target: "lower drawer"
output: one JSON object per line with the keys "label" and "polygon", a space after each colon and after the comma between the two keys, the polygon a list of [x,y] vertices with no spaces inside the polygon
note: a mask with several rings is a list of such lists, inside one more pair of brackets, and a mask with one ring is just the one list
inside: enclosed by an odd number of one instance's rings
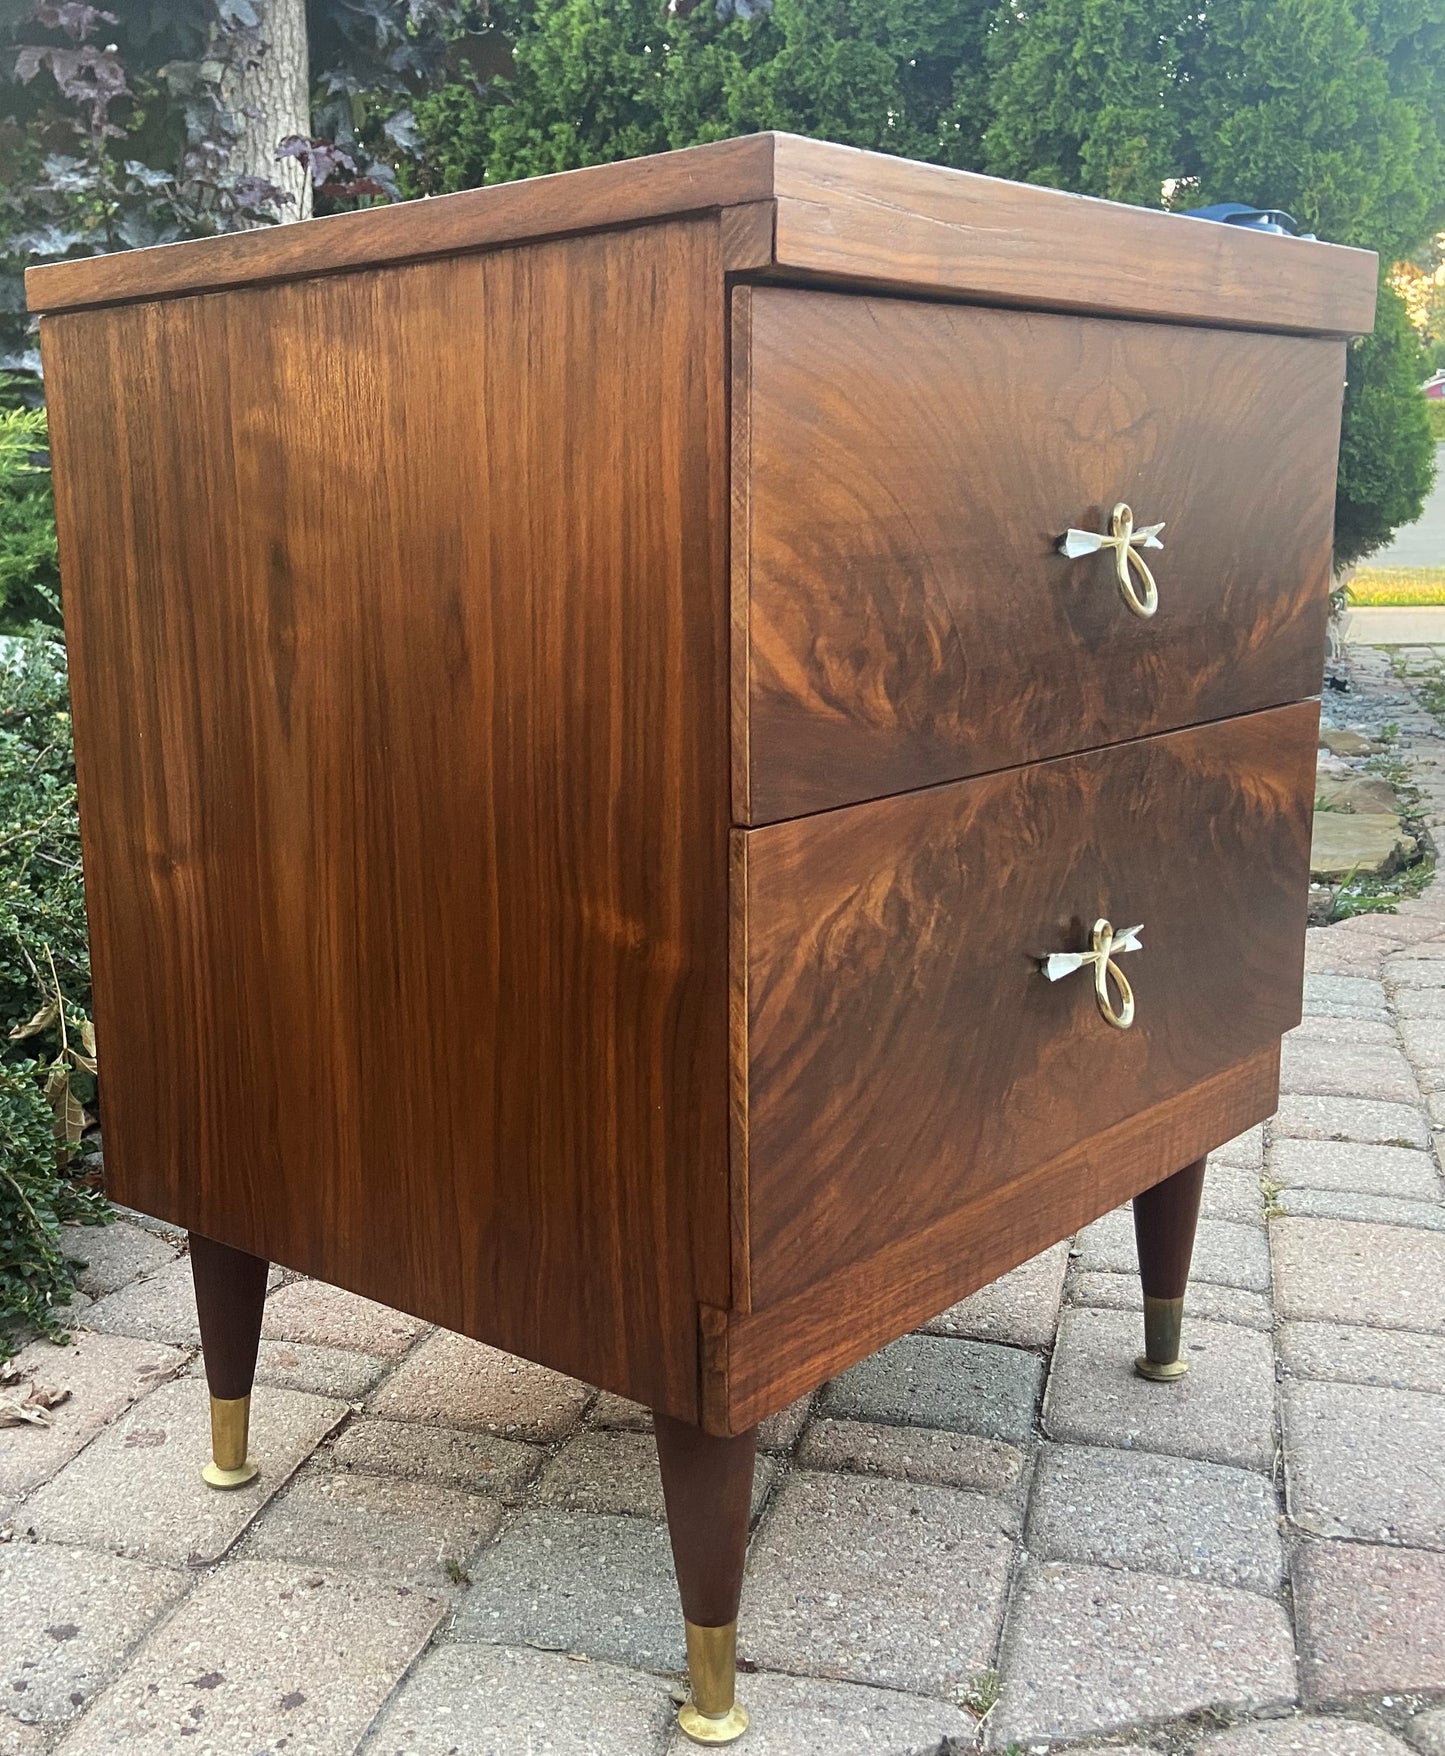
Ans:
{"label": "lower drawer", "polygon": [[[738,1305],[759,1310],[885,1248],[1271,1045],[1299,1019],[1318,709],[1312,701],[734,834],[735,1148],[742,1215]],[[1090,965],[1050,982],[1040,964],[1049,954],[1088,951],[1100,917],[1121,930],[1142,924],[1141,949],[1115,957],[1134,994],[1133,1024],[1121,1029],[1102,1015]],[[1107,992],[1117,1013],[1122,994],[1111,976]]]}

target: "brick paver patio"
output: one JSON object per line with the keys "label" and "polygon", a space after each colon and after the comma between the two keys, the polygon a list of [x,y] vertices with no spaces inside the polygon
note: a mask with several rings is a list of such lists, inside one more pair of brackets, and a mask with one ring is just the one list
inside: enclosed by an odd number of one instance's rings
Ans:
{"label": "brick paver patio", "polygon": [[[1445,1756],[1445,1194],[1434,1146],[1445,1123],[1445,883],[1398,911],[1310,931],[1305,1021],[1286,1045],[1280,1115],[1214,1155],[1188,1302],[1191,1375],[1173,1387],[1134,1378],[1140,1304],[1127,1214],[1111,1215],[767,1424],[740,1637],[752,1756],[1093,1749],[1186,1756]],[[269,1300],[254,1432],[262,1479],[232,1496],[204,1488],[205,1394],[182,1242],[131,1221],[75,1236],[88,1302],[71,1348],[30,1347],[21,1364],[72,1393],[47,1428],[0,1428],[0,1753],[428,1756],[679,1756],[670,1696],[682,1663],[681,1629],[645,1412],[320,1284],[279,1279]],[[1445,738],[1376,654],[1360,652],[1334,717],[1371,729],[1391,719],[1434,824],[1445,824]],[[1445,672],[1445,649],[1406,655],[1411,672]]]}

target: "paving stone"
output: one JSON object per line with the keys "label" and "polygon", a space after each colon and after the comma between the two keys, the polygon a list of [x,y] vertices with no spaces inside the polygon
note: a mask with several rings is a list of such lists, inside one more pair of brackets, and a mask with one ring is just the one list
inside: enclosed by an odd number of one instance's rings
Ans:
{"label": "paving stone", "polygon": [[1445,960],[1420,956],[1417,948],[1415,955],[1391,959],[1385,969],[1385,975],[1392,988],[1445,988]]}
{"label": "paving stone", "polygon": [[1270,1594],[1278,1591],[1284,1569],[1275,1500],[1269,1480],[1251,1472],[1196,1460],[1078,1446],[1043,1446],[1034,1480],[1026,1538],[1028,1551],[1038,1559],[1086,1563],[1183,1576]]}
{"label": "paving stone", "polygon": [[1260,1228],[1264,1223],[1264,1199],[1260,1167],[1245,1167],[1218,1162],[1211,1156],[1203,1189],[1200,1213],[1204,1221],[1228,1221]]}
{"label": "paving stone", "polygon": [[1209,1154],[1211,1164],[1233,1165],[1249,1169],[1259,1169],[1263,1164],[1264,1141],[1263,1124],[1258,1124],[1232,1139]]}
{"label": "paving stone", "polygon": [[652,1428],[651,1412],[643,1405],[611,1392],[601,1391],[589,1411],[589,1425],[605,1428],[650,1432]]}
{"label": "paving stone", "polygon": [[[666,1516],[655,1444],[650,1434],[588,1429],[574,1436],[551,1461],[529,1496],[532,1504],[564,1507],[580,1512],[621,1514],[662,1520]],[[755,1465],[751,1516],[758,1516],[779,1467],[771,1456],[761,1454]]]}
{"label": "paving stone", "polygon": [[1395,1026],[1385,1018],[1343,1016],[1307,1013],[1286,1040],[1296,1039],[1339,1047],[1361,1044],[1396,1046],[1398,1040]]}
{"label": "paving stone", "polygon": [[279,1288],[266,1300],[262,1336],[278,1341],[347,1349],[388,1358],[400,1358],[427,1326],[422,1320],[320,1281],[301,1279]]}
{"label": "paving stone", "polygon": [[798,1466],[808,1469],[865,1473],[986,1492],[1006,1492],[1018,1485],[1025,1455],[1011,1445],[970,1434],[821,1418],[809,1425],[797,1454]]}
{"label": "paving stone", "polygon": [[46,1756],[51,1741],[38,1725],[28,1725],[0,1712],[0,1756]]}
{"label": "paving stone", "polygon": [[1445,1332],[1445,1302],[1437,1294],[1445,1279],[1445,1236],[1419,1230],[1323,1219],[1280,1218],[1270,1224],[1277,1310],[1282,1318],[1323,1320],[1436,1333]]}
{"label": "paving stone", "polygon": [[1380,981],[1354,976],[1311,973],[1305,975],[1303,1004],[1306,1013],[1322,1016],[1349,1016],[1388,1019],[1387,999],[1383,985]]}
{"label": "paving stone", "polygon": [[308,1469],[299,1474],[257,1519],[246,1536],[243,1553],[247,1558],[306,1562],[407,1580],[431,1588],[464,1582],[457,1576],[481,1545],[495,1535],[502,1519],[501,1502],[433,1483],[325,1469]]}
{"label": "paving stone", "polygon": [[576,1380],[454,1333],[439,1330],[424,1341],[402,1364],[371,1401],[371,1412],[385,1418],[433,1422],[460,1428],[481,1428],[508,1437],[547,1441],[558,1438],[577,1424],[591,1392]]}
{"label": "paving stone", "polygon": [[852,1367],[825,1387],[819,1405],[821,1413],[856,1420],[944,1429],[1019,1443],[1029,1440],[1044,1373],[1043,1362],[1032,1353],[987,1343],[909,1334]]}
{"label": "paving stone", "polygon": [[1365,1384],[1445,1394],[1445,1335],[1425,1335],[1315,1322],[1288,1322],[1282,1325],[1277,1336],[1278,1353],[1287,1372],[1298,1378]]}
{"label": "paving stone", "polygon": [[186,1246],[188,1235],[186,1230],[169,1222],[127,1207],[117,1202],[112,1202],[112,1206],[119,1217],[129,1223],[135,1224],[159,1237],[169,1240],[179,1248]]}
{"label": "paving stone", "polygon": [[271,1749],[330,1756],[352,1750],[445,1611],[445,1599],[371,1579],[268,1563],[236,1562],[204,1578],[180,1609],[145,1644],[138,1655],[60,1748],[66,1756],[145,1751],[145,1756],[232,1756]]}
{"label": "paving stone", "polygon": [[1427,1756],[1445,1756],[1445,1709],[1420,1714],[1411,1721],[1409,1729],[1412,1738]]}
{"label": "paving stone", "polygon": [[1445,1549],[1445,1396],[1359,1384],[1298,1381],[1285,1385],[1282,1404],[1289,1511],[1295,1524],[1316,1534]]}
{"label": "paving stone", "polygon": [[1294,1560],[1295,1598],[1304,1699],[1315,1702],[1391,1692],[1445,1691],[1445,1554],[1313,1540],[1302,1545]]}
{"label": "paving stone", "polygon": [[176,1257],[176,1245],[124,1220],[103,1226],[68,1225],[61,1228],[61,1242],[66,1256],[86,1264],[75,1275],[78,1288],[95,1299],[119,1290],[142,1275],[154,1272]]}
{"label": "paving stone", "polygon": [[1398,1738],[1376,1726],[1340,1717],[1307,1717],[1256,1723],[1209,1735],[1189,1748],[1189,1756],[1412,1756],[1408,1749]]}
{"label": "paving stone", "polygon": [[[1238,1287],[1247,1291],[1266,1292],[1270,1285],[1270,1263],[1266,1240],[1258,1229],[1221,1220],[1199,1220],[1190,1272],[1190,1280]],[[1078,1234],[1076,1264],[1079,1272],[1112,1272],[1138,1275],[1138,1262],[1131,1208],[1125,1207],[1109,1213]]]}
{"label": "paving stone", "polygon": [[186,1356],[176,1349],[148,1342],[78,1331],[63,1347],[41,1340],[22,1349],[13,1362],[21,1380],[71,1392],[67,1400],[50,1411],[51,1425],[0,1427],[0,1497],[19,1496],[43,1482],[71,1461],[109,1421],[185,1366]]}
{"label": "paving stone", "polygon": [[1069,1261],[1069,1243],[1064,1240],[942,1313],[939,1317],[922,1326],[925,1333],[970,1338],[1028,1347],[1049,1346],[1056,1330],[1064,1277]]}
{"label": "paving stone", "polygon": [[767,1418],[759,1425],[757,1443],[761,1452],[783,1452],[792,1450],[808,1419],[816,1398],[809,1394]]}
{"label": "paving stone", "polygon": [[745,1654],[762,1668],[855,1681],[958,1699],[973,1679],[990,1667],[1004,1603],[1016,1521],[1003,1500],[948,1489],[863,1476],[799,1472],[783,1484],[754,1544],[744,1596],[742,1643]]}
{"label": "paving stone", "polygon": [[552,1653],[474,1644],[441,1646],[427,1653],[387,1707],[366,1743],[366,1756],[658,1756],[666,1744],[675,1711],[664,1681],[617,1667]]}
{"label": "paving stone", "polygon": [[[1200,1281],[1187,1284],[1184,1311],[1186,1327],[1199,1320],[1229,1323],[1267,1331],[1273,1329],[1274,1315],[1268,1299],[1260,1294]],[[1071,1304],[1132,1311],[1142,1314],[1142,1291],[1137,1271],[1129,1273],[1072,1273],[1067,1289]],[[1142,1329],[1138,1341],[1142,1348]]]}
{"label": "paving stone", "polygon": [[651,1520],[619,1516],[589,1516],[548,1508],[513,1514],[495,1542],[478,1557],[471,1568],[473,1584],[460,1603],[454,1630],[457,1638],[577,1653],[652,1670],[675,1671],[685,1666],[682,1623],[666,1527]]}
{"label": "paving stone", "polygon": [[1187,1325],[1184,1338],[1189,1374],[1174,1383],[1156,1384],[1138,1377],[1132,1364],[1141,1347],[1138,1325],[1130,1313],[1078,1308],[1065,1312],[1053,1361],[1042,1424],[1053,1439],[1189,1456],[1256,1469],[1269,1469],[1274,1455],[1275,1376],[1269,1337],[1242,1327],[1200,1322]]}
{"label": "paving stone", "polygon": [[1310,929],[1306,935],[1304,969],[1307,974],[1331,974],[1378,978],[1382,973],[1385,956],[1390,947],[1386,942],[1347,941],[1339,937],[1337,930]]}
{"label": "paving stone", "polygon": [[437,1482],[475,1492],[484,1491],[503,1499],[511,1499],[538,1473],[545,1455],[533,1447],[482,1433],[419,1426],[412,1423],[362,1419],[349,1424],[322,1459],[337,1468]]}
{"label": "paving stone", "polygon": [[1438,1202],[1406,1200],[1380,1195],[1296,1188],[1280,1191],[1275,1205],[1284,1215],[1353,1221],[1445,1232],[1445,1206]]}
{"label": "paving stone", "polygon": [[99,1331],[192,1347],[200,1346],[200,1338],[189,1257],[181,1256],[167,1263],[155,1273],[97,1301],[87,1314],[87,1325]]}
{"label": "paving stone", "polygon": [[[973,1749],[977,1722],[967,1710],[943,1701],[921,1699],[891,1690],[814,1678],[758,1673],[742,1677],[738,1696],[753,1717],[744,1747],[749,1756],[887,1756],[939,1756],[943,1750],[963,1752]],[[678,1729],[667,1747],[667,1756],[691,1756],[697,1747]]]}
{"label": "paving stone", "polygon": [[1445,1019],[1445,989],[1437,987],[1424,988],[1401,988],[1393,995],[1393,1004],[1396,1013],[1401,1020],[1420,1019]]}
{"label": "paving stone", "polygon": [[251,1450],[261,1469],[256,1481],[242,1488],[220,1493],[204,1484],[199,1471],[210,1454],[208,1396],[203,1382],[191,1378],[164,1384],[117,1422],[31,1497],[23,1509],[24,1524],[45,1540],[81,1544],[172,1565],[203,1564],[218,1559],[346,1410],[344,1404],[298,1392],[276,1389],[257,1396],[253,1404]]}
{"label": "paving stone", "polygon": [[1445,1067],[1445,1018],[1416,1018],[1407,1016],[1401,1019],[1398,1028],[1405,1051],[1411,1061],[1423,1066]]}
{"label": "paving stone", "polygon": [[0,1548],[0,1688],[14,1714],[25,1722],[68,1720],[81,1712],[147,1628],[189,1588],[192,1580],[183,1573],[81,1550],[16,1541]]}
{"label": "paving stone", "polygon": [[1345,1055],[1336,1046],[1291,1034],[1283,1040],[1281,1062],[1281,1092],[1371,1099],[1410,1104],[1418,1101],[1418,1087],[1409,1065],[1397,1047],[1356,1045]]}
{"label": "paving stone", "polygon": [[1304,1096],[1282,1095],[1273,1124],[1274,1137],[1357,1141],[1365,1143],[1392,1144],[1426,1148],[1429,1143],[1429,1131],[1419,1110],[1412,1105],[1346,1097]]}
{"label": "paving stone", "polygon": [[1445,1189],[1428,1152],[1391,1146],[1313,1140],[1277,1139],[1270,1149],[1269,1176],[1279,1188],[1307,1188],[1386,1195],[1409,1199],[1436,1199],[1445,1194]]}
{"label": "paving stone", "polygon": [[[357,1402],[368,1393],[391,1362],[372,1356],[340,1349],[262,1340],[258,1354],[256,1385],[302,1390],[348,1402]],[[191,1363],[187,1376],[204,1377],[204,1360],[199,1354]]]}
{"label": "paving stone", "polygon": [[1207,1707],[1252,1711],[1286,1706],[1296,1695],[1294,1652],[1289,1624],[1281,1605],[1265,1597],[1212,1584],[1057,1563],[1028,1565],[1015,1596],[1003,1648],[1001,1697],[991,1719],[991,1749],[1048,1738],[1078,1738],[1144,1723],[1173,1719]]}

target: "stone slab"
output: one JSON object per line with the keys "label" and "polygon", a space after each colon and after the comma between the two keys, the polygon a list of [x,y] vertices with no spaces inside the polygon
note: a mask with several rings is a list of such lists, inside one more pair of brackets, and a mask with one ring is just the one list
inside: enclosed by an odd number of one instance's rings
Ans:
{"label": "stone slab", "polygon": [[1325,1140],[1352,1140],[1368,1144],[1392,1144],[1425,1149],[1429,1144],[1429,1130],[1422,1112],[1413,1105],[1347,1097],[1308,1096],[1282,1095],[1273,1125],[1273,1136]]}
{"label": "stone slab", "polygon": [[745,1588],[740,1638],[745,1654],[760,1667],[961,1699],[973,1680],[990,1667],[1003,1609],[1016,1522],[1006,1503],[996,1498],[880,1478],[800,1472],[784,1482],[755,1541]]}
{"label": "stone slab", "polygon": [[1258,1712],[1292,1704],[1296,1687],[1293,1639],[1283,1608],[1272,1599],[1211,1584],[1059,1563],[1027,1565],[1015,1596],[1003,1647],[1001,1697],[991,1720],[991,1749],[1054,1738],[1078,1738],[1176,1718],[1207,1708]]}
{"label": "stone slab", "polygon": [[47,1756],[51,1741],[49,1735],[38,1725],[26,1724],[4,1713],[0,1713],[0,1756]]}
{"label": "stone slab", "polygon": [[428,1326],[420,1319],[320,1281],[301,1279],[276,1289],[267,1300],[263,1322],[263,1336],[278,1341],[347,1349],[392,1359],[401,1357]]}
{"label": "stone slab", "polygon": [[220,1493],[204,1484],[199,1471],[210,1455],[208,1396],[203,1382],[189,1378],[163,1385],[114,1424],[25,1503],[23,1523],[45,1540],[82,1544],[167,1565],[203,1565],[220,1557],[308,1454],[344,1415],[346,1405],[298,1392],[270,1389],[253,1402],[251,1451],[262,1469],[253,1484]]}
{"label": "stone slab", "polygon": [[925,1333],[1003,1343],[1024,1347],[1045,1347],[1053,1341],[1069,1257],[1069,1242],[1063,1241],[955,1305],[922,1327]]}
{"label": "stone slab", "polygon": [[1445,1332],[1445,1301],[1436,1295],[1445,1281],[1445,1235],[1418,1230],[1324,1219],[1280,1218],[1270,1224],[1277,1310],[1283,1318],[1324,1320],[1435,1333]]}
{"label": "stone slab", "polygon": [[61,1228],[61,1243],[67,1257],[85,1264],[75,1273],[76,1284],[81,1291],[97,1299],[117,1291],[144,1274],[154,1273],[177,1256],[175,1244],[129,1222],[118,1221],[106,1226],[67,1225]]}
{"label": "stone slab", "polygon": [[[943,1756],[943,1752],[965,1753],[973,1748],[977,1722],[968,1710],[939,1700],[926,1700],[889,1690],[816,1678],[756,1673],[741,1679],[739,1697],[752,1717],[743,1748],[749,1756]],[[693,1756],[698,1747],[677,1730],[667,1748],[667,1756]]]}
{"label": "stone slab", "polygon": [[1356,1383],[1445,1394],[1445,1335],[1424,1335],[1318,1322],[1287,1322],[1281,1325],[1276,1341],[1281,1361],[1287,1372],[1297,1378]]}
{"label": "stone slab", "polygon": [[[1219,1284],[1262,1293],[1270,1287],[1270,1268],[1267,1244],[1259,1229],[1225,1220],[1199,1220],[1190,1272],[1191,1281]],[[1075,1266],[1079,1272],[1138,1273],[1138,1264],[1131,1208],[1121,1207],[1081,1231],[1076,1242]]]}
{"label": "stone slab", "polygon": [[[1204,1282],[1191,1282],[1186,1288],[1184,1314],[1187,1327],[1199,1320],[1227,1323],[1267,1331],[1273,1329],[1274,1315],[1269,1300],[1260,1294]],[[1137,1273],[1074,1273],[1068,1283],[1068,1296],[1071,1304],[1137,1312],[1142,1325],[1142,1290]]]}
{"label": "stone slab", "polygon": [[[1257,1170],[1263,1165],[1264,1131],[1262,1124],[1257,1124],[1224,1144],[1209,1154],[1210,1164],[1228,1165]],[[1384,1000],[1381,992],[1381,1005]]]}
{"label": "stone slab", "polygon": [[1445,1017],[1422,1018],[1406,1016],[1401,1019],[1398,1027],[1401,1040],[1411,1061],[1418,1065],[1445,1068]]}
{"label": "stone slab", "polygon": [[1202,1194],[1200,1213],[1203,1221],[1227,1221],[1259,1228],[1264,1224],[1264,1197],[1260,1167],[1243,1167],[1216,1160],[1211,1156]]}
{"label": "stone slab", "polygon": [[1133,1361],[1141,1348],[1137,1322],[1129,1312],[1077,1308],[1064,1313],[1042,1418],[1045,1430],[1054,1439],[1188,1456],[1267,1471],[1274,1457],[1275,1375],[1269,1336],[1236,1326],[1198,1322],[1186,1326],[1184,1351],[1190,1368],[1186,1377],[1167,1385],[1145,1381],[1134,1372]]}
{"label": "stone slab", "polygon": [[601,1391],[588,1412],[589,1424],[602,1428],[649,1432],[653,1429],[651,1413],[645,1406],[612,1392]]}
{"label": "stone slab", "polygon": [[1378,774],[1355,773],[1323,781],[1316,789],[1316,805],[1328,810],[1352,812],[1398,814],[1399,806],[1395,791],[1388,781]]}
{"label": "stone slab", "polygon": [[505,1500],[513,1498],[536,1475],[544,1460],[544,1453],[530,1446],[483,1433],[420,1426],[405,1422],[362,1419],[349,1423],[322,1458],[334,1467],[434,1482],[474,1492],[485,1492]]}
{"label": "stone slab", "polygon": [[87,1312],[87,1326],[104,1332],[189,1347],[199,1347],[200,1338],[189,1257],[180,1256],[162,1266],[158,1271],[99,1300]]}
{"label": "stone slab", "polygon": [[1195,1460],[1081,1446],[1042,1447],[1031,1496],[1025,1545],[1036,1559],[1118,1567],[1203,1580],[1269,1594],[1279,1591],[1284,1571],[1275,1497],[1268,1479],[1252,1472]]}
{"label": "stone slab", "polygon": [[1294,1382],[1286,1384],[1282,1401],[1285,1464],[1290,1516],[1300,1528],[1319,1535],[1445,1549],[1445,1395],[1348,1383]]}
{"label": "stone slab", "polygon": [[1380,981],[1357,976],[1311,973],[1305,976],[1303,1002],[1304,1012],[1318,1016],[1342,1016],[1365,1017],[1387,1020],[1389,1016],[1384,987]]}
{"label": "stone slab", "polygon": [[1401,1020],[1420,1019],[1445,1019],[1445,989],[1433,987],[1401,988],[1394,991],[1393,1000],[1395,1011]]}
{"label": "stone slab", "polygon": [[1280,1189],[1303,1188],[1384,1195],[1405,1199],[1439,1199],[1445,1191],[1430,1153],[1414,1149],[1357,1143],[1279,1138],[1271,1145],[1268,1175]]}
{"label": "stone slab", "polygon": [[55,1722],[77,1718],[147,1629],[190,1588],[192,1580],[184,1573],[78,1549],[16,1541],[0,1548],[0,1688],[11,1711],[24,1722]]}
{"label": "stone slab", "polygon": [[[263,1340],[260,1345],[255,1382],[259,1386],[301,1390],[351,1403],[361,1401],[392,1363],[382,1358],[339,1348]],[[198,1359],[191,1370],[195,1373],[204,1373],[203,1361]]]}
{"label": "stone slab", "polygon": [[1304,1699],[1314,1703],[1394,1692],[1445,1691],[1445,1554],[1342,1542],[1310,1541],[1300,1546],[1293,1567]]}
{"label": "stone slab", "polygon": [[1418,1101],[1419,1090],[1406,1058],[1395,1046],[1358,1044],[1343,1052],[1338,1046],[1290,1033],[1283,1041],[1281,1060],[1281,1092],[1359,1098],[1411,1104]]}
{"label": "stone slab", "polygon": [[622,1516],[586,1515],[551,1509],[532,1509],[512,1515],[496,1541],[478,1557],[472,1569],[472,1586],[460,1603],[454,1630],[457,1638],[571,1653],[663,1672],[684,1667],[683,1628],[666,1528],[655,1521]]}
{"label": "stone slab", "polygon": [[804,1469],[871,1474],[984,1492],[1008,1492],[1019,1484],[1025,1454],[1011,1445],[969,1434],[841,1420],[821,1417],[809,1425],[797,1454],[798,1465]]}
{"label": "stone slab", "polygon": [[0,1427],[0,1499],[22,1495],[48,1479],[78,1454],[106,1424],[184,1367],[187,1357],[174,1347],[81,1331],[74,1333],[64,1347],[40,1340],[19,1351],[13,1363],[19,1375],[16,1387],[28,1383],[70,1391],[69,1398],[50,1411],[50,1425]]}
{"label": "stone slab", "polygon": [[342,1756],[355,1746],[444,1613],[446,1600],[405,1587],[315,1569],[238,1561],[204,1578],[177,1613],[163,1625],[60,1748],[66,1756],[183,1756],[235,1756],[269,1750]]}
{"label": "stone slab", "polygon": [[1390,959],[1385,971],[1387,981],[1393,989],[1410,988],[1440,989],[1445,986],[1445,961],[1420,955],[1420,948],[1416,948],[1413,954]]}
{"label": "stone slab", "polygon": [[1275,1205],[1279,1212],[1289,1216],[1344,1220],[1445,1232],[1445,1205],[1437,1201],[1404,1200],[1396,1197],[1370,1194],[1295,1188],[1280,1191]]}
{"label": "stone slab", "polygon": [[815,1404],[815,1397],[811,1393],[765,1419],[758,1427],[757,1445],[760,1452],[786,1452],[792,1450],[803,1430]]}
{"label": "stone slab", "polygon": [[1382,1044],[1394,1047],[1398,1041],[1395,1025],[1383,1018],[1374,1018],[1306,1013],[1297,1027],[1290,1033],[1290,1037],[1340,1047],[1356,1044]]}
{"label": "stone slab", "polygon": [[667,1741],[675,1709],[661,1679],[563,1654],[475,1644],[441,1646],[427,1653],[390,1702],[366,1744],[366,1756],[594,1756],[659,1756]]}
{"label": "stone slab", "polygon": [[[528,1496],[531,1504],[564,1507],[579,1512],[620,1514],[662,1520],[666,1516],[655,1444],[650,1434],[589,1428],[573,1436],[552,1459]],[[752,1516],[758,1516],[779,1466],[771,1456],[759,1454],[754,1471]]]}
{"label": "stone slab", "polygon": [[461,1583],[475,1552],[495,1535],[503,1516],[500,1502],[433,1483],[323,1469],[301,1471],[249,1528],[242,1551],[246,1558],[300,1562],[374,1574],[438,1590]]}
{"label": "stone slab", "polygon": [[431,1422],[454,1428],[477,1428],[515,1439],[549,1441],[560,1437],[577,1424],[592,1392],[576,1380],[454,1333],[438,1330],[407,1357],[371,1400],[370,1413],[389,1419]]}
{"label": "stone slab", "polygon": [[1426,1756],[1445,1756],[1445,1708],[1417,1715],[1410,1723],[1410,1735]]}
{"label": "stone slab", "polygon": [[1412,1756],[1407,1746],[1384,1729],[1352,1718],[1307,1716],[1241,1726],[1206,1737],[1190,1747],[1188,1756]]}
{"label": "stone slab", "polygon": [[1043,1362],[1033,1353],[987,1343],[916,1334],[901,1338],[843,1373],[824,1388],[819,1405],[821,1414],[883,1424],[902,1424],[970,1433],[1014,1443],[1025,1443],[1033,1432],[1034,1414],[1044,1375]]}

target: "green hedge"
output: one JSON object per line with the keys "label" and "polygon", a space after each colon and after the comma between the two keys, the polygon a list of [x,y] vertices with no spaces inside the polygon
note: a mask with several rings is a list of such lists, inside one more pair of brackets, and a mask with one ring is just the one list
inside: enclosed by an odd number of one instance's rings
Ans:
{"label": "green hedge", "polygon": [[1445,400],[1430,400],[1426,404],[1432,438],[1438,443],[1445,443]]}

